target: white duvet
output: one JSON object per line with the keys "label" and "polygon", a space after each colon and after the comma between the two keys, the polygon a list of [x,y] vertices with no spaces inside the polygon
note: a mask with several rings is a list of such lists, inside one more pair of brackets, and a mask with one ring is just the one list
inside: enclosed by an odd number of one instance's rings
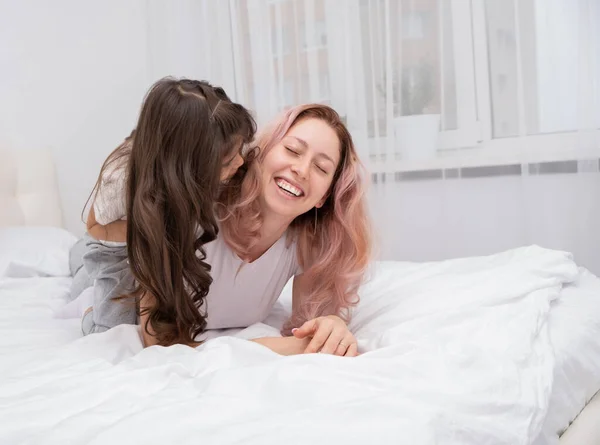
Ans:
{"label": "white duvet", "polygon": [[552,396],[556,359],[548,328],[549,308],[561,298],[563,285],[579,281],[581,273],[567,253],[527,247],[492,256],[416,265],[408,263],[379,263],[361,292],[361,301],[351,324],[364,354],[357,358],[342,358],[318,354],[284,358],[244,338],[276,334],[289,304],[289,288],[265,323],[240,331],[223,332],[196,349],[181,346],[142,348],[137,327],[122,326],[105,333],[80,338],[78,321],[56,319],[69,285],[69,278],[0,279],[0,444],[298,444],[408,444],[515,445],[556,440],[556,435],[547,431],[561,422],[548,424],[547,417]]}

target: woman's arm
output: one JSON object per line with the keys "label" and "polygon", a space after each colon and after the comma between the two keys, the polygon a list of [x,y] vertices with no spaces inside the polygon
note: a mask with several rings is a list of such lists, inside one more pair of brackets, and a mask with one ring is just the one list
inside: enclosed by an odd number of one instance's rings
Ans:
{"label": "woman's arm", "polygon": [[[304,353],[310,341],[310,338],[301,339],[293,337],[265,337],[261,338],[249,340],[262,345],[281,355],[295,355]],[[140,322],[142,334],[142,339],[144,347],[148,347],[159,344],[150,324],[147,325],[149,329],[146,329],[146,324],[149,316],[148,309],[153,306],[154,298],[150,293],[145,293],[140,302]],[[201,342],[187,345],[193,347],[200,346]]]}
{"label": "woman's arm", "polygon": [[[249,340],[262,345],[281,355],[286,355],[284,356],[304,354],[311,340],[310,335],[303,338],[297,338],[293,336],[291,337],[266,337]],[[145,293],[141,299],[140,304],[140,322],[144,347],[152,346],[159,344],[157,340],[150,324],[147,325],[149,329],[146,329],[146,325],[149,315],[148,309],[152,307],[155,303],[154,297],[150,293]],[[201,343],[195,343],[187,346],[196,347]]]}
{"label": "woman's arm", "polygon": [[[307,336],[304,338],[298,338],[294,336],[290,336],[288,337],[269,337],[254,339],[252,341],[267,347],[277,353],[283,355],[296,355],[305,353],[311,341],[311,337]],[[294,277],[293,286],[293,295],[295,296],[300,292],[302,292],[303,287],[301,275]],[[293,311],[295,311],[299,300],[299,298],[293,297]]]}
{"label": "woman's arm", "polygon": [[[304,352],[309,353],[319,352],[343,356],[358,356],[356,339],[343,320],[338,315],[325,315],[313,319],[306,322],[302,325],[292,330],[294,337],[301,339],[311,339]],[[293,312],[299,311],[304,297],[309,291],[310,288],[309,283],[303,273],[295,277],[293,282],[292,307]]]}
{"label": "woman's arm", "polygon": [[[308,345],[311,338],[304,339],[300,339],[293,337],[265,337],[251,340],[252,341],[262,345],[281,355],[291,355],[302,354]],[[142,333],[142,338],[144,347],[157,345],[158,341],[152,328],[151,323],[147,325],[148,329],[146,329],[146,325],[149,315],[148,310],[154,303],[154,298],[150,293],[145,293],[140,302],[140,322]],[[198,346],[202,343],[198,342],[187,346],[194,347]]]}
{"label": "woman's arm", "polygon": [[126,233],[127,222],[124,220],[118,220],[105,225],[102,225],[97,222],[95,218],[94,206],[92,204],[87,221],[87,232],[94,238],[99,240],[121,242],[126,242]]}

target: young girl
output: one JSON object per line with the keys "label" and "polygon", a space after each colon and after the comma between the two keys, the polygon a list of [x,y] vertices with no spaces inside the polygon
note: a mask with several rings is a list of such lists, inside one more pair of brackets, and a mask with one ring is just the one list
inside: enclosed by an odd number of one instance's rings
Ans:
{"label": "young girl", "polygon": [[94,282],[92,306],[85,313],[81,324],[84,334],[103,331],[120,323],[136,323],[137,315],[132,300],[138,302],[148,295],[159,304],[142,311],[148,329],[152,331],[158,344],[189,343],[206,327],[205,317],[199,312],[212,280],[203,245],[214,240],[219,232],[213,209],[222,182],[227,181],[242,163],[241,148],[254,138],[255,124],[248,111],[239,104],[232,103],[222,89],[213,87],[206,82],[166,78],[159,81],[150,89],[144,101],[135,131],[105,161],[93,193],[93,204],[89,214],[86,252],[83,257],[85,269]]}

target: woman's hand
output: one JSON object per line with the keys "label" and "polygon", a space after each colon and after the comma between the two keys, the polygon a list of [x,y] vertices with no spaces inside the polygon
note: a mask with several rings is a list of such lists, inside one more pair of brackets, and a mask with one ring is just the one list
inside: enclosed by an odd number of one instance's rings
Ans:
{"label": "woman's hand", "polygon": [[349,330],[345,322],[340,317],[333,315],[316,318],[308,321],[299,328],[291,330],[295,338],[302,339],[312,338],[312,339],[303,353],[314,353],[318,352],[340,356],[353,357],[358,355],[357,348],[357,342],[354,336]]}

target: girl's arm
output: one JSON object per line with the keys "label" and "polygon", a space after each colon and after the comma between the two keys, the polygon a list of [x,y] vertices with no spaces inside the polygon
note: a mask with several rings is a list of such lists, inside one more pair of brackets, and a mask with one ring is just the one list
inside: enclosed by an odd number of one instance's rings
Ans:
{"label": "girl's arm", "polygon": [[87,221],[87,232],[93,237],[99,240],[121,242],[126,242],[126,230],[127,222],[124,220],[118,220],[105,225],[102,225],[97,222],[95,216],[94,207],[92,204]]}

